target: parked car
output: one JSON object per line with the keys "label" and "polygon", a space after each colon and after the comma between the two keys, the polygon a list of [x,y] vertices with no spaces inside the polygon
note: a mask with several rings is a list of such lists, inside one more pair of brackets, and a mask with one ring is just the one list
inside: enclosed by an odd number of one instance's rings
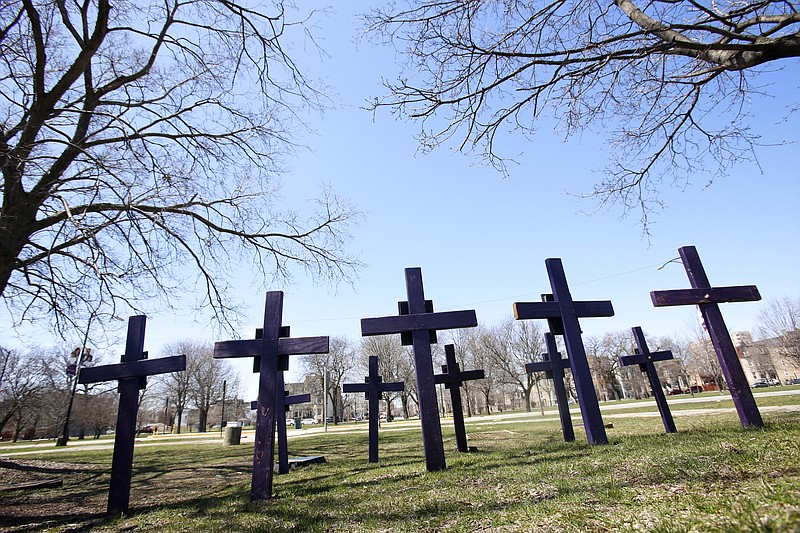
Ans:
{"label": "parked car", "polygon": [[286,425],[289,426],[293,426],[294,424],[294,419],[290,418],[286,418]]}
{"label": "parked car", "polygon": [[765,380],[759,380],[752,383],[751,388],[761,388],[770,387],[769,383]]}
{"label": "parked car", "polygon": [[800,384],[800,378],[795,378],[788,380],[786,383],[789,385],[796,385]]}
{"label": "parked car", "polygon": [[302,419],[302,424],[305,425],[317,424],[318,423],[316,419],[312,418],[304,418],[306,419]]}

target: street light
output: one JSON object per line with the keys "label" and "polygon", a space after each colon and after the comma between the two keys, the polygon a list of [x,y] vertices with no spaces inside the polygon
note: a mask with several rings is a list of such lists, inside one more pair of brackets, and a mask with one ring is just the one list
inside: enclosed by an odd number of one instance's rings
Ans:
{"label": "street light", "polygon": [[656,268],[656,270],[661,270],[665,268],[668,264],[675,262],[682,262],[680,257],[676,257],[667,261]]}

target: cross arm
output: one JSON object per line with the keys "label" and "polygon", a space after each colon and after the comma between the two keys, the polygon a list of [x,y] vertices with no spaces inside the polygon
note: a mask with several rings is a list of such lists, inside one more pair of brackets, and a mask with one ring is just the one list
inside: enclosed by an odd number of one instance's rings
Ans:
{"label": "cross arm", "polygon": [[379,384],[379,392],[399,392],[405,390],[405,386],[404,382],[383,382]]}
{"label": "cross arm", "polygon": [[555,368],[559,367],[563,369],[569,367],[569,359],[559,359],[555,360],[549,360],[537,362],[526,363],[525,366],[526,373],[543,372],[551,372]]}
{"label": "cross arm", "polygon": [[646,364],[646,359],[644,354],[636,354],[634,355],[622,356],[618,357],[618,361],[621,366],[631,366],[637,364]]}
{"label": "cross arm", "polygon": [[624,356],[620,356],[618,359],[621,366],[628,366],[636,364],[644,364],[648,362],[664,361],[674,359],[674,357],[671,351],[668,350],[664,351],[650,352],[646,354],[639,354]]}
{"label": "cross arm", "polygon": [[84,384],[140,377],[186,370],[186,355],[175,356],[146,360],[148,359],[81,369],[79,383]]}
{"label": "cross arm", "polygon": [[403,333],[408,331],[425,330],[440,330],[473,327],[477,327],[477,318],[474,310],[414,314],[361,319],[362,336],[368,336]]}
{"label": "cross arm", "polygon": [[685,289],[654,291],[650,292],[652,302],[655,307],[691,305],[714,303],[757,301],[762,299],[756,285],[743,286]]}
{"label": "cross arm", "polygon": [[550,365],[550,361],[545,361],[541,362],[534,362],[525,364],[525,369],[526,373],[531,374],[537,372],[548,371],[552,371],[552,365]]}
{"label": "cross arm", "polygon": [[[561,317],[561,311],[558,302],[518,302],[513,304],[514,314],[515,318],[519,320],[524,319],[547,319]],[[609,317],[614,316],[613,307],[611,301],[573,301],[575,315],[579,317]]]}
{"label": "cross arm", "polygon": [[[318,337],[278,338],[278,355],[301,355],[323,353],[329,352],[329,337],[325,336]],[[222,358],[261,357],[262,339],[223,341],[215,343],[213,357]]]}
{"label": "cross arm", "polygon": [[[485,378],[485,373],[483,369],[477,369],[479,370],[460,371],[458,375],[458,380],[462,382],[467,381],[481,379]],[[451,379],[450,374],[445,371],[445,373],[434,375],[434,382],[437,384],[449,384]]]}
{"label": "cross arm", "polygon": [[348,393],[369,392],[369,383],[353,383],[351,384],[342,384],[342,389],[343,393]]}
{"label": "cross arm", "polygon": [[291,395],[285,397],[285,401],[286,405],[299,404],[303,403],[307,403],[311,401],[311,393],[304,393],[303,394]]}
{"label": "cross arm", "polygon": [[461,372],[460,379],[464,381],[476,380],[485,378],[485,373],[483,369],[478,369],[474,370],[465,371]]}

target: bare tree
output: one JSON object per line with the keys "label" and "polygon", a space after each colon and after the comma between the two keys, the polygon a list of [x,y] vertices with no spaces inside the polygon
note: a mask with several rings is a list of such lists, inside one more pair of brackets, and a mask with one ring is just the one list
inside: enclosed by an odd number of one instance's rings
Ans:
{"label": "bare tree", "polygon": [[279,207],[277,174],[285,169],[284,158],[296,148],[293,133],[303,126],[297,120],[300,110],[321,108],[325,100],[282,47],[285,41],[303,36],[312,13],[296,14],[280,0],[253,8],[251,3],[174,0],[134,2],[17,0],[0,6],[0,155],[2,207],[0,211],[0,294],[17,322],[49,315],[62,330],[92,309],[101,317],[122,303],[138,311],[171,302],[185,287],[201,288],[195,302],[183,298],[184,305],[211,308],[224,326],[236,312],[226,292],[230,264],[249,260],[262,278],[289,276],[290,267],[298,264],[316,278],[332,280],[349,279],[358,263],[344,252],[349,227],[359,216],[349,204],[328,189],[308,212]]}
{"label": "bare tree", "polygon": [[380,376],[384,382],[402,382],[406,385],[403,391],[395,392],[384,392],[383,396],[387,403],[387,420],[391,421],[392,417],[391,410],[392,401],[396,398],[400,398],[404,418],[410,418],[410,406],[412,402],[418,406],[418,398],[416,384],[416,377],[412,350],[401,345],[399,336],[394,335],[363,337],[360,346],[362,357],[362,368],[365,374],[368,372],[368,358],[373,355],[378,357],[378,365]]}
{"label": "bare tree", "polygon": [[[634,347],[633,340],[630,330],[623,331],[606,333],[600,338],[587,337],[585,342],[587,354],[594,372],[595,387],[598,392],[598,397],[604,400],[613,399],[620,400],[626,395],[619,375],[620,369],[618,360],[620,356],[631,355]],[[638,398],[649,397],[648,386],[636,368],[637,375],[632,373],[633,382],[639,385],[632,395]]]}
{"label": "bare tree", "polygon": [[659,189],[668,184],[681,186],[704,171],[713,179],[739,158],[751,157],[755,138],[748,129],[749,98],[755,93],[771,89],[755,77],[762,65],[797,67],[786,59],[800,57],[800,13],[796,2],[778,0],[700,2],[696,0],[616,0],[609,2],[568,0],[552,2],[410,0],[405,9],[392,4],[375,9],[365,17],[370,37],[403,50],[406,58],[397,82],[385,82],[389,94],[373,101],[372,108],[389,107],[401,116],[421,120],[420,143],[427,150],[455,137],[461,151],[479,154],[504,171],[504,159],[494,144],[506,128],[533,135],[538,120],[548,115],[556,117],[568,136],[585,129],[608,132],[610,162],[604,178],[588,193],[602,202],[619,201],[626,210],[638,206],[646,229],[648,214],[660,204]]}
{"label": "bare tree", "polygon": [[320,383],[324,383],[323,376],[327,370],[328,375],[326,396],[333,407],[334,425],[338,422],[343,413],[343,408],[341,390],[341,385],[350,378],[351,373],[357,363],[356,353],[349,340],[344,337],[334,337],[330,339],[329,353],[308,355],[304,359],[304,364],[307,372],[318,377]]}
{"label": "bare tree", "polygon": [[41,362],[37,357],[30,355],[24,356],[15,351],[8,351],[2,349],[3,359],[0,363],[3,371],[3,376],[0,382],[0,433],[1,435],[6,425],[11,423],[13,427],[13,440],[16,441],[22,431],[32,420],[36,418],[35,413],[40,406],[40,393],[44,390],[45,384],[41,371]]}
{"label": "bare tree", "polygon": [[184,411],[189,405],[192,382],[192,373],[203,350],[203,342],[188,339],[166,345],[162,351],[167,355],[178,355],[182,354],[187,356],[186,371],[159,375],[155,378],[159,384],[160,395],[166,398],[166,402],[175,409],[175,419],[174,424],[176,433],[180,433]]}
{"label": "bare tree", "polygon": [[516,386],[523,393],[526,411],[531,411],[531,393],[539,378],[539,374],[527,374],[524,364],[536,360],[544,350],[544,344],[541,327],[536,321],[519,321],[509,318],[492,328],[484,331],[480,337],[482,345],[488,352],[494,363],[493,367],[500,383]]}
{"label": "bare tree", "polygon": [[191,365],[187,364],[187,371],[189,382],[188,392],[187,396],[190,402],[198,411],[198,425],[200,433],[206,431],[209,424],[208,416],[211,407],[222,401],[222,395],[223,387],[226,387],[226,394],[236,397],[238,389],[238,376],[234,369],[230,366],[228,361],[213,359],[213,345],[209,343],[192,342],[191,352],[187,354],[187,361],[190,356],[193,360]]}
{"label": "bare tree", "polygon": [[700,376],[704,386],[712,382],[716,387],[720,391],[725,389],[726,384],[718,358],[708,333],[702,323],[698,312],[697,317],[688,324],[689,328],[687,337],[688,343],[688,367],[693,374]]}
{"label": "bare tree", "polygon": [[97,392],[93,394],[85,393],[81,399],[79,409],[76,413],[76,420],[79,425],[90,432],[94,439],[97,439],[109,429],[115,425],[118,411],[118,398],[116,394],[116,387],[103,391]]}
{"label": "bare tree", "polygon": [[662,383],[675,388],[693,393],[700,389],[692,388],[693,384],[687,373],[686,364],[689,355],[688,344],[685,340],[677,337],[660,337],[652,341],[648,338],[648,344],[652,346],[651,351],[657,351],[668,350],[673,354],[673,359],[659,362],[657,367]]}
{"label": "bare tree", "polygon": [[777,338],[780,342],[780,354],[788,359],[792,360],[795,364],[800,365],[800,297],[784,297],[772,300],[758,313],[757,318],[759,324],[758,333],[762,339],[771,338]]}

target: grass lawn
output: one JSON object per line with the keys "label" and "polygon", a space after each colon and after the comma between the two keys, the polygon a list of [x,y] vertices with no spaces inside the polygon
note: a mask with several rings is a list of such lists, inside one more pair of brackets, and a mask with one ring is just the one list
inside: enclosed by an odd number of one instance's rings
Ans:
{"label": "grass lawn", "polygon": [[299,531],[342,532],[365,531],[777,531],[800,531],[800,414],[779,408],[799,403],[796,396],[759,398],[767,428],[744,431],[733,411],[721,412],[715,399],[690,405],[693,411],[675,415],[678,434],[666,435],[654,409],[631,405],[614,411],[609,445],[589,446],[575,416],[577,443],[563,443],[557,417],[551,414],[517,418],[471,417],[467,427],[471,445],[479,448],[477,453],[457,454],[452,426],[444,422],[447,471],[426,473],[419,427],[412,423],[382,425],[379,465],[367,464],[367,436],[364,431],[320,433],[290,440],[290,451],[297,455],[324,454],[329,463],[301,468],[275,478],[275,499],[251,504],[249,494],[252,445],[230,446],[193,443],[190,438],[171,445],[140,447],[136,449],[130,516],[113,521],[104,518],[111,454],[110,450],[81,451],[76,447],[57,454],[14,455],[0,460],[0,485],[33,479],[63,477],[63,488],[0,493],[0,530],[11,531],[149,530],[170,531]]}

